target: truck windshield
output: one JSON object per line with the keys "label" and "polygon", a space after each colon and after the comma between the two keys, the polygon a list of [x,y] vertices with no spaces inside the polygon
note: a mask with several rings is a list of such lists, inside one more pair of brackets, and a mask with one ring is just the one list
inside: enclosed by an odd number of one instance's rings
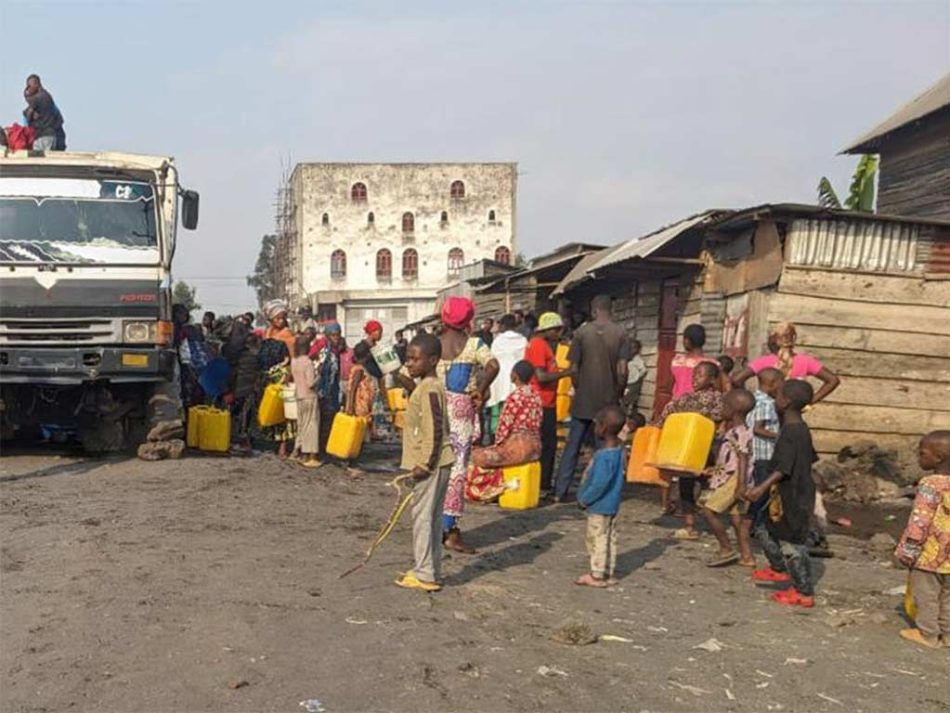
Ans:
{"label": "truck windshield", "polygon": [[0,177],[0,263],[93,263],[156,264],[160,258],[156,227],[155,197],[152,186],[144,182],[112,180]]}

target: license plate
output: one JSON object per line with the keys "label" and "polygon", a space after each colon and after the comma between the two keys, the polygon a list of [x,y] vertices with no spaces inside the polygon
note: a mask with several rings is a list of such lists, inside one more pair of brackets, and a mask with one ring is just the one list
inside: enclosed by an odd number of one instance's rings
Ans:
{"label": "license plate", "polygon": [[144,354],[122,354],[122,366],[139,367],[148,367],[148,355]]}

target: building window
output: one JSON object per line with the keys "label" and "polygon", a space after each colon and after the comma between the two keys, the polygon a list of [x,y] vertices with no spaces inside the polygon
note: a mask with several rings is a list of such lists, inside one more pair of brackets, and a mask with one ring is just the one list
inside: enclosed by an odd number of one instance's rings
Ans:
{"label": "building window", "polygon": [[402,231],[405,233],[414,233],[414,215],[410,212],[405,212],[402,217]]}
{"label": "building window", "polygon": [[391,279],[392,271],[392,255],[390,251],[384,248],[378,251],[376,257],[376,273],[377,279],[383,279],[387,280]]}
{"label": "building window", "polygon": [[449,217],[447,211],[442,211],[440,217],[440,227],[446,227],[449,221]]}
{"label": "building window", "polygon": [[490,225],[494,225],[496,222],[496,214],[495,210],[490,210],[488,214],[488,221]]}
{"label": "building window", "polygon": [[325,212],[322,216],[321,220],[321,224],[326,227],[330,225],[330,221],[329,214]]}
{"label": "building window", "polygon": [[331,277],[334,279],[341,279],[346,277],[346,253],[340,249],[336,249],[331,255]]}
{"label": "building window", "polygon": [[450,197],[453,199],[463,199],[465,196],[465,184],[460,180],[456,180],[451,183],[450,188]]}
{"label": "building window", "polygon": [[375,222],[375,218],[374,214],[371,210],[367,216],[367,225],[369,226],[373,226]]}
{"label": "building window", "polygon": [[418,275],[418,254],[416,250],[412,248],[407,248],[402,255],[402,279],[411,280],[417,279]]}
{"label": "building window", "polygon": [[356,182],[351,188],[351,198],[353,201],[364,202],[367,200],[367,188],[365,184],[361,182]]}
{"label": "building window", "polygon": [[505,246],[499,246],[495,251],[495,261],[507,265],[511,263],[511,254],[509,248]]}
{"label": "building window", "polygon": [[464,253],[461,249],[456,247],[451,249],[448,254],[448,272],[449,276],[457,276],[464,262]]}

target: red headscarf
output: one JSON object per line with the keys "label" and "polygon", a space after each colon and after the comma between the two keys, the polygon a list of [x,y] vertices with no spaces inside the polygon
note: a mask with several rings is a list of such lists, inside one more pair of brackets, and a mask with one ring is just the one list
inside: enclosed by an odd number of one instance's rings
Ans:
{"label": "red headscarf", "polygon": [[450,296],[445,301],[442,307],[441,314],[441,320],[444,326],[458,330],[463,330],[469,327],[474,317],[475,311],[473,302],[467,298],[455,296]]}
{"label": "red headscarf", "polygon": [[364,326],[364,333],[370,334],[376,331],[382,332],[383,328],[382,324],[376,320],[369,320]]}

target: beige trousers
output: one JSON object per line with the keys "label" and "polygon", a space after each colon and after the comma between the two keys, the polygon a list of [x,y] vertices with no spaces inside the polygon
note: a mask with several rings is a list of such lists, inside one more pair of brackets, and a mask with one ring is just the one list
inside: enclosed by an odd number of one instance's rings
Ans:
{"label": "beige trousers", "polygon": [[940,574],[911,568],[910,577],[910,584],[916,609],[916,617],[915,622],[920,632],[929,638],[943,637],[944,642],[950,642],[950,574]]}
{"label": "beige trousers", "polygon": [[590,557],[590,566],[591,574],[597,578],[608,578],[614,575],[617,557],[617,545],[616,516],[610,516],[595,514],[587,514],[587,533],[586,538],[587,550]]}
{"label": "beige trousers", "polygon": [[442,518],[444,502],[451,474],[451,466],[445,466],[415,485],[411,511],[413,533],[414,573],[420,581],[437,582],[441,577],[442,536],[443,532]]}

